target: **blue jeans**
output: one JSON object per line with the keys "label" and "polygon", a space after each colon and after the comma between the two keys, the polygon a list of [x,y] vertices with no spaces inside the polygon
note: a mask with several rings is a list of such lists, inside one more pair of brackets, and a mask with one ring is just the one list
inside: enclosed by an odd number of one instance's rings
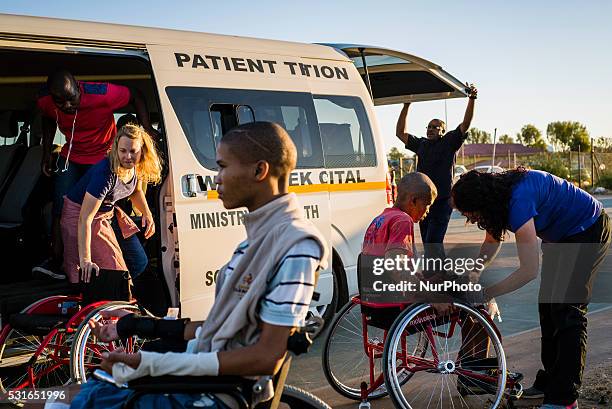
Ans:
{"label": "blue jeans", "polygon": [[53,208],[53,216],[58,218],[61,217],[62,209],[64,201],[63,197],[67,194],[70,189],[82,178],[92,165],[80,164],[68,161],[68,167],[66,171],[62,171],[65,167],[66,161],[65,157],[59,156],[57,162],[57,167],[58,169],[53,177],[54,181]]}
{"label": "blue jeans", "polygon": [[123,254],[124,260],[132,278],[135,278],[143,272],[147,266],[148,262],[148,258],[143,247],[138,238],[137,233],[125,239],[122,234],[115,217],[113,217],[111,223],[119,245]]}

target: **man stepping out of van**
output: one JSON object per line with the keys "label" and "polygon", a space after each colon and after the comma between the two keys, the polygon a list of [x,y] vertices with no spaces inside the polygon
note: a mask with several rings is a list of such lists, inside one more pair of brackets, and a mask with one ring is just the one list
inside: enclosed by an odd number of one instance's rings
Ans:
{"label": "man stepping out of van", "polygon": [[465,141],[473,117],[475,101],[477,97],[477,88],[471,84],[468,89],[469,100],[462,123],[455,129],[446,133],[446,123],[439,119],[432,119],[427,126],[426,138],[420,138],[406,132],[407,115],[411,103],[404,104],[396,126],[396,135],[404,144],[406,148],[416,154],[418,162],[417,171],[426,174],[434,183],[438,191],[438,195],[429,212],[428,216],[419,223],[421,237],[424,244],[426,257],[445,257],[443,242],[446,233],[452,210],[450,202],[450,196],[455,160],[455,154]]}
{"label": "man stepping out of van", "polygon": [[[304,326],[319,270],[326,268],[329,251],[325,239],[312,223],[304,218],[302,207],[294,193],[288,193],[289,176],[296,163],[296,148],[286,131],[278,125],[270,122],[254,122],[239,126],[225,134],[218,145],[216,158],[220,170],[216,178],[218,196],[227,210],[245,207],[250,211],[245,216],[246,240],[238,244],[228,263],[220,269],[215,292],[215,301],[205,322],[174,321],[129,315],[122,317],[118,322],[102,325],[90,323],[95,334],[105,342],[136,334],[147,338],[172,337],[188,340],[186,352],[155,353],[141,351],[133,354],[119,351],[111,352],[100,364],[119,383],[145,376],[178,375],[215,376],[219,375],[264,376],[277,372],[285,358],[288,340],[293,328]],[[119,407],[132,392],[128,389],[120,389],[109,383],[93,380],[81,385],[81,392],[73,400],[71,408],[80,409],[95,407]],[[184,408],[197,399],[205,408],[226,408],[214,395],[203,399],[201,395],[145,395],[137,403],[137,408],[162,407]]]}
{"label": "man stepping out of van", "polygon": [[[151,126],[145,101],[139,91],[124,86],[107,83],[100,83],[77,81],[69,71],[59,70],[49,76],[36,104],[43,117],[43,148],[42,171],[46,176],[54,178],[52,235],[51,239],[52,257],[32,269],[32,273],[41,273],[57,279],[64,279],[65,275],[61,268],[63,250],[60,223],[64,195],[75,185],[91,166],[101,161],[110,149],[117,131],[113,113],[131,103],[134,107],[140,122],[149,134],[156,137],[157,133]],[[66,141],[56,161],[52,155],[52,146],[57,127],[65,137]]]}
{"label": "man stepping out of van", "polygon": [[161,179],[161,163],[153,141],[147,132],[141,127],[133,125],[125,125],[117,133],[108,156],[90,168],[87,172],[68,192],[64,199],[61,221],[62,236],[64,245],[64,269],[71,283],[89,282],[92,274],[99,274],[99,269],[129,271],[134,278],[144,271],[148,263],[148,259],[142,246],[136,235],[138,228],[128,215],[115,205],[117,201],[129,197],[133,205],[142,215],[142,224],[145,240],[155,233],[154,220],[143,192],[143,186],[149,183],[159,183]]}

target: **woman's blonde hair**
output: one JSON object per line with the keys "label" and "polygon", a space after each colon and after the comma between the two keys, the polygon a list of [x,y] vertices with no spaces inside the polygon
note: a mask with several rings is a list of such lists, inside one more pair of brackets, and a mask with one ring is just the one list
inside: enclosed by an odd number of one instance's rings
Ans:
{"label": "woman's blonde hair", "polygon": [[121,168],[118,152],[118,143],[121,137],[127,137],[133,140],[140,140],[141,144],[141,157],[135,168],[137,178],[143,185],[150,184],[157,184],[161,182],[161,176],[162,164],[156,149],[155,143],[142,126],[128,124],[119,129],[112,145],[109,155],[111,170],[121,178],[127,174],[127,169]]}

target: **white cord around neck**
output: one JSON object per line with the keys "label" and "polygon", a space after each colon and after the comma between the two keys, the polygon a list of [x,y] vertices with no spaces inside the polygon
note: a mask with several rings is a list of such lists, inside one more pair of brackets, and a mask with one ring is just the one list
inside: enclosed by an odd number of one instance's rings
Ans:
{"label": "white cord around neck", "polygon": [[[78,108],[77,110],[76,108],[75,113],[73,120],[70,139],[69,144],[68,150],[64,167],[61,171],[61,172],[65,172],[68,170],[69,164],[69,159],[71,152],[73,143],[76,121],[78,113]],[[56,124],[59,129],[59,119],[57,109],[55,110],[56,118]]]}

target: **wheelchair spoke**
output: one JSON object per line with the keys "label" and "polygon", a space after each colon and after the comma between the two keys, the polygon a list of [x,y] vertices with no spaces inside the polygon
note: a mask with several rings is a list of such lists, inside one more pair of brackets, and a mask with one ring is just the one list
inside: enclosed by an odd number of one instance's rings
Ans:
{"label": "wheelchair spoke", "polygon": [[[395,322],[384,352],[385,373],[389,392],[396,407],[407,409],[426,407],[447,409],[497,407],[500,403],[503,396],[504,388],[501,382],[505,382],[505,361],[501,345],[493,327],[478,311],[468,306],[456,304],[460,312],[442,317],[434,315],[431,305],[422,305],[405,311]],[[402,358],[401,339],[405,334],[421,333],[430,342],[422,357],[407,356]],[[413,375],[405,386],[396,381],[394,375],[398,368],[404,368]],[[475,396],[482,405],[471,406],[465,396]]]}

